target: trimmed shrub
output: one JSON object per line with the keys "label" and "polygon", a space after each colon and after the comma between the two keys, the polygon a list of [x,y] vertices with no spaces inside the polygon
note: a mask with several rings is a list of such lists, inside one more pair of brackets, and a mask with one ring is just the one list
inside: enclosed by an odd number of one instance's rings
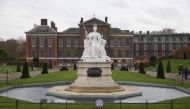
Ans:
{"label": "trimmed shrub", "polygon": [[34,56],[33,61],[35,67],[39,67],[39,58],[37,57],[35,57]]}
{"label": "trimmed shrub", "polygon": [[120,70],[123,71],[128,71],[128,68],[126,66],[122,66]]}
{"label": "trimmed shrub", "polygon": [[68,68],[65,66],[61,66],[63,67],[59,70],[62,71],[68,71]]}
{"label": "trimmed shrub", "polygon": [[21,79],[22,77],[22,79],[25,78],[30,78],[29,73],[28,65],[26,61],[25,62],[23,66]]}
{"label": "trimmed shrub", "polygon": [[150,65],[154,66],[153,67],[154,69],[157,62],[157,57],[155,56],[151,56],[149,60]]}
{"label": "trimmed shrub", "polygon": [[160,78],[165,79],[164,71],[162,62],[160,61],[158,66],[157,73],[157,78]]}
{"label": "trimmed shrub", "polygon": [[147,74],[146,73],[144,69],[144,63],[142,62],[140,62],[139,67],[139,73],[143,74]]}
{"label": "trimmed shrub", "polygon": [[16,72],[21,72],[21,68],[20,65],[17,65]]}
{"label": "trimmed shrub", "polygon": [[43,74],[47,74],[48,72],[48,66],[46,62],[43,64],[43,68],[41,73]]}
{"label": "trimmed shrub", "polygon": [[77,66],[75,61],[73,70],[77,70]]}
{"label": "trimmed shrub", "polygon": [[111,66],[111,70],[114,70],[114,64],[112,62]]}
{"label": "trimmed shrub", "polygon": [[168,61],[167,66],[167,70],[166,68],[167,72],[167,73],[171,73],[171,68],[170,61]]}

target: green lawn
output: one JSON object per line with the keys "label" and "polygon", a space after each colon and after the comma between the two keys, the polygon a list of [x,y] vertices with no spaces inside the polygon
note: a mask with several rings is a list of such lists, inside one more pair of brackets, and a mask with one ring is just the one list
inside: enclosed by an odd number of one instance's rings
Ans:
{"label": "green lawn", "polygon": [[[129,81],[138,82],[153,83],[166,84],[170,81],[167,79],[159,79],[151,76],[138,73],[131,72],[121,71],[114,70],[112,74],[113,79],[117,81]],[[23,84],[34,83],[46,82],[63,81],[72,81],[76,79],[77,78],[77,74],[76,71],[61,71],[57,72],[48,74],[41,75],[39,76],[26,79],[19,80],[20,82],[21,80]],[[188,87],[188,88],[190,87],[190,83],[184,83],[184,86],[182,87]],[[169,80],[173,83],[176,81],[173,80]]]}
{"label": "green lawn", "polygon": [[[171,69],[173,73],[174,71],[174,73],[178,71],[177,69],[178,69],[179,64],[181,64],[188,67],[189,70],[190,68],[190,60],[189,59],[183,60],[185,59],[169,59],[170,61]],[[168,62],[167,58],[166,60],[162,60],[162,61],[164,68],[165,73],[166,71],[166,67]],[[151,66],[144,69],[147,70],[153,71],[153,67]],[[156,66],[156,70],[158,65],[158,63]]]}

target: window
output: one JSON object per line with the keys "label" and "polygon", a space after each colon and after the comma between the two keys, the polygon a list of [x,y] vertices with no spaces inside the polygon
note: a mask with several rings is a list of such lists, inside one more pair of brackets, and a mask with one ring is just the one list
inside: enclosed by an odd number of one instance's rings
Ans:
{"label": "window", "polygon": [[169,42],[172,42],[173,41],[171,36],[170,38],[169,36]]}
{"label": "window", "polygon": [[157,37],[154,37],[154,42],[157,42]]}
{"label": "window", "polygon": [[118,57],[121,57],[121,51],[119,49],[118,53]]}
{"label": "window", "polygon": [[147,42],[147,37],[144,37],[144,42]]}
{"label": "window", "polygon": [[172,37],[172,41],[176,41],[176,37]]}
{"label": "window", "polygon": [[157,56],[158,56],[158,52],[154,52],[154,55]]}
{"label": "window", "polygon": [[162,56],[165,56],[165,52],[162,52]]}
{"label": "window", "polygon": [[165,41],[168,42],[169,40],[169,38],[167,37],[165,37]]}
{"label": "window", "polygon": [[158,50],[158,44],[154,44],[154,50]]}
{"label": "window", "polygon": [[183,37],[183,41],[186,42],[187,41],[187,37]]}
{"label": "window", "polygon": [[165,37],[162,37],[162,42],[165,42]]}
{"label": "window", "polygon": [[144,56],[148,56],[148,52],[146,50],[144,53]]}
{"label": "window", "polygon": [[144,50],[147,50],[147,44],[144,44]]}
{"label": "window", "polygon": [[48,47],[52,47],[52,38],[48,38]]}
{"label": "window", "polygon": [[49,49],[48,52],[48,57],[52,57],[52,49]]}
{"label": "window", "polygon": [[138,42],[138,37],[134,37],[134,42]]}
{"label": "window", "polygon": [[44,47],[44,43],[45,41],[44,37],[40,37],[39,39],[40,45],[40,47]]}
{"label": "window", "polygon": [[110,50],[110,57],[113,57],[113,50]]}
{"label": "window", "polygon": [[136,50],[139,50],[139,44],[136,44]]}
{"label": "window", "polygon": [[114,47],[114,40],[112,38],[110,41],[110,47]]}
{"label": "window", "polygon": [[178,44],[180,43],[176,44],[176,48],[179,49],[180,48],[180,44]]}
{"label": "window", "polygon": [[162,44],[162,50],[165,50],[165,44]]}
{"label": "window", "polygon": [[129,46],[130,44],[130,40],[128,39],[126,39],[126,46]]}
{"label": "window", "polygon": [[75,39],[74,42],[75,47],[79,47],[79,40],[77,39]]}
{"label": "window", "polygon": [[118,39],[118,47],[122,47],[122,39]]}
{"label": "window", "polygon": [[71,47],[71,39],[67,39],[67,47]]}
{"label": "window", "polygon": [[61,50],[59,50],[59,57],[63,57],[63,51]]}
{"label": "window", "polygon": [[139,56],[139,52],[137,50],[136,55],[137,56]]}
{"label": "window", "polygon": [[59,47],[63,47],[63,38],[60,38],[59,41]]}
{"label": "window", "polygon": [[172,50],[173,48],[173,44],[169,44],[169,50]]}
{"label": "window", "polygon": [[32,50],[32,57],[36,57],[36,53],[35,50]]}
{"label": "window", "polygon": [[40,50],[40,57],[43,57],[44,54],[43,50]]}
{"label": "window", "polygon": [[178,36],[177,38],[176,36],[176,41],[179,42],[180,41]]}
{"label": "window", "polygon": [[32,47],[36,47],[36,38],[32,38]]}
{"label": "window", "polygon": [[129,51],[126,51],[126,52],[125,56],[128,57],[129,57]]}

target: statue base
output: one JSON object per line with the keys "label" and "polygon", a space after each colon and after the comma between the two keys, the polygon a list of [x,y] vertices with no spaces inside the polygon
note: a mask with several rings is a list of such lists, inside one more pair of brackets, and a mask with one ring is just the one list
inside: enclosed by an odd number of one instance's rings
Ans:
{"label": "statue base", "polygon": [[[79,61],[78,64],[78,73],[77,71],[78,77],[73,84],[72,82],[71,86],[59,86],[51,88],[48,90],[48,94],[56,96],[64,97],[69,98],[77,97],[76,98],[84,97],[88,98],[89,97],[99,97],[104,97],[108,98],[127,97],[141,95],[142,93],[140,89],[136,87],[132,87],[126,88],[129,86],[121,86],[116,83],[115,82],[112,78],[111,75],[112,75],[111,68],[111,63],[113,63],[109,61],[105,62],[87,62]],[[87,72],[89,69],[90,68],[100,68],[101,70],[102,71],[100,76],[96,77],[90,77]]]}

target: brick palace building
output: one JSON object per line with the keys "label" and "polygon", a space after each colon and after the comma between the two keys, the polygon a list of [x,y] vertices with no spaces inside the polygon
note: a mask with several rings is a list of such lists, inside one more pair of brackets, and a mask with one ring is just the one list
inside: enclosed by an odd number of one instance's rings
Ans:
{"label": "brick palace building", "polygon": [[51,26],[46,25],[48,24],[47,19],[41,19],[41,25],[35,27],[26,33],[26,58],[28,62],[32,62],[33,57],[38,57],[41,62],[52,62],[54,66],[61,65],[72,65],[76,62],[79,61],[83,51],[83,44],[85,33],[83,26],[85,26],[88,33],[92,31],[92,27],[95,22],[98,26],[98,32],[103,35],[103,38],[107,41],[106,48],[107,55],[111,57],[115,65],[132,64],[134,60],[144,59],[148,58],[153,55],[158,57],[171,55],[173,50],[188,46],[190,43],[190,34],[179,33],[165,34],[158,33],[156,34],[151,33],[148,31],[145,33],[140,32],[135,34],[133,31],[126,30],[122,30],[119,28],[115,28],[111,27],[110,23],[108,23],[108,19],[106,16],[104,21],[103,21],[94,17],[88,20],[84,21],[82,17],[77,27],[69,28],[61,32],[57,32],[57,28],[54,22],[51,22]]}

